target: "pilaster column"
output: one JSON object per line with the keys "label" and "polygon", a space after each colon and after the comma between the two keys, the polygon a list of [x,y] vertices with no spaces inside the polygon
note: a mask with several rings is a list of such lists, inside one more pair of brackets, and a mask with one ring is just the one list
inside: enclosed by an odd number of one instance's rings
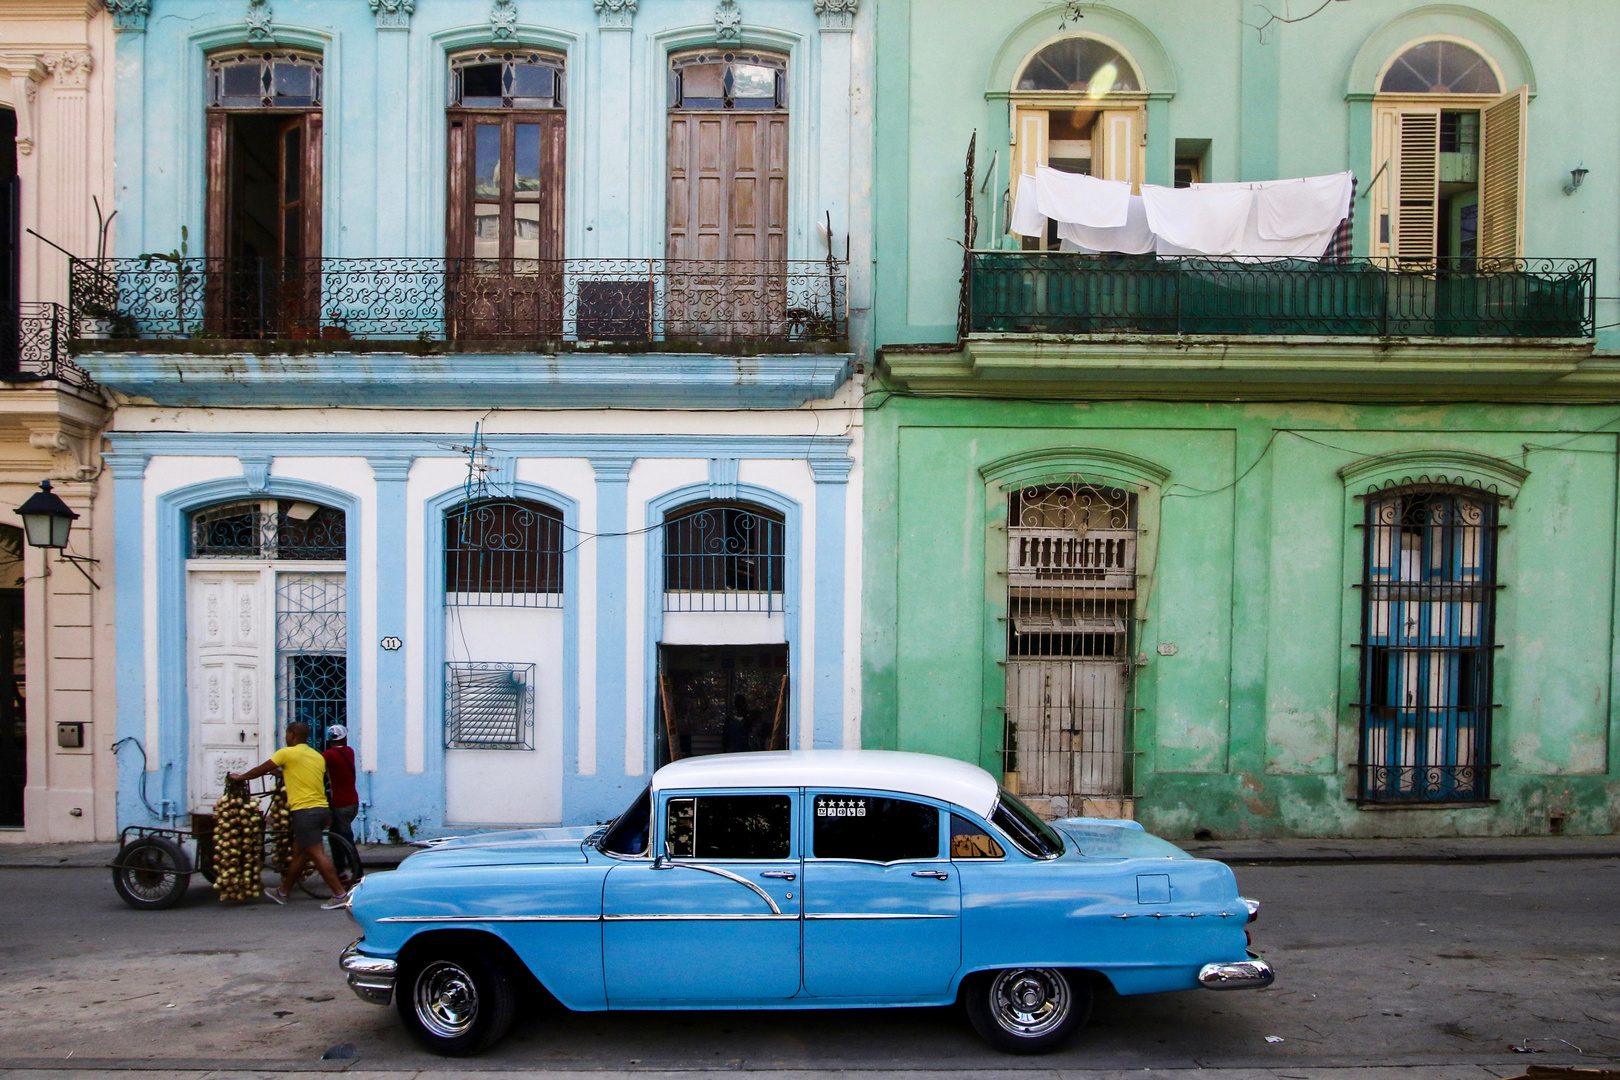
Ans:
{"label": "pilaster column", "polygon": [[[375,479],[375,557],[372,568],[372,580],[366,583],[375,610],[372,640],[364,642],[364,649],[375,651],[375,690],[374,702],[362,704],[359,745],[359,765],[364,772],[380,772],[392,781],[406,772],[407,743],[412,736],[422,740],[427,736],[422,732],[406,733],[405,721],[407,706],[407,665],[410,657],[422,658],[422,642],[406,640],[406,591],[407,482],[414,459],[406,454],[367,457]],[[386,638],[403,638],[403,647],[385,650],[381,643]],[[362,619],[359,628],[351,624],[351,632],[367,632]],[[425,579],[434,588],[431,571]]]}
{"label": "pilaster column", "polygon": [[376,174],[376,216],[374,254],[378,256],[404,256],[407,252],[407,238],[411,235],[408,221],[398,220],[402,211],[408,215],[407,177],[410,171],[408,86],[410,26],[414,0],[371,0],[371,8],[376,18],[376,113],[374,167]]}
{"label": "pilaster column", "polygon": [[626,669],[627,647],[627,577],[628,479],[636,458],[631,455],[607,455],[590,457],[596,480],[596,591],[597,615],[595,753],[598,775],[606,778],[629,774],[630,740],[634,737],[638,750],[643,742],[642,732],[628,733]]}
{"label": "pilaster column", "polygon": [[809,463],[815,485],[815,514],[814,653],[812,731],[814,748],[843,748],[844,684],[845,587],[847,531],[846,526],[846,501],[849,475],[855,461],[844,453],[837,456],[811,457]]}
{"label": "pilaster column", "polygon": [[[826,213],[832,215],[829,242],[833,257],[842,258],[850,231],[852,129],[851,116],[854,105],[852,97],[853,31],[860,0],[815,0],[814,7],[820,25],[820,96],[817,121],[820,202],[815,207],[819,224],[827,224]],[[812,249],[807,253],[810,258],[823,257],[827,252]]]}
{"label": "pilaster column", "polygon": [[631,105],[631,53],[637,0],[595,0],[594,5],[599,21],[599,68],[596,122],[594,126],[596,182],[590,186],[595,193],[593,229],[587,236],[586,251],[597,257],[626,257],[638,254],[649,255],[654,252],[635,252],[630,249]]}
{"label": "pilaster column", "polygon": [[[52,237],[69,250],[84,257],[94,254],[94,243],[87,226],[89,211],[88,81],[94,66],[91,52],[80,50],[46,55],[42,63],[52,75],[52,129],[49,150],[52,184],[50,190],[41,193],[41,221],[49,223],[60,237]],[[41,295],[40,299],[66,300],[66,295],[50,296]],[[65,273],[52,278],[65,281]]]}
{"label": "pilaster column", "polygon": [[[146,762],[145,784],[149,801],[155,804],[161,776],[157,716],[146,713],[145,642],[144,474],[149,457],[144,453],[114,451],[102,453],[102,460],[113,477],[114,510],[113,565],[116,659],[117,739],[135,738],[144,749]],[[131,743],[118,754],[117,824],[120,829],[131,824],[150,824],[156,821],[141,799],[142,782],[141,755]]]}

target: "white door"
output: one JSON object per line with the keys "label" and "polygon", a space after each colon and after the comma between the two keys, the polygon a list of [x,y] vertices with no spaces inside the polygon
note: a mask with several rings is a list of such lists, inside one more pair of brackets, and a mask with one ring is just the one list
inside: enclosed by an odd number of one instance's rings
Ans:
{"label": "white door", "polygon": [[274,680],[271,676],[274,644],[274,608],[270,602],[269,573],[256,568],[248,570],[194,570],[188,574],[188,695],[192,745],[191,800],[193,811],[208,811],[222,794],[225,774],[251,767],[264,759],[274,748]]}

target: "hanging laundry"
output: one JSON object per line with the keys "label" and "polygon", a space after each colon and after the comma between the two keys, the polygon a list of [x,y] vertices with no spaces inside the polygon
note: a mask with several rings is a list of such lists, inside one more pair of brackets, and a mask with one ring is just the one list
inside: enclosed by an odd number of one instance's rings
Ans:
{"label": "hanging laundry", "polygon": [[1105,253],[1144,254],[1155,250],[1155,237],[1148,223],[1144,202],[1141,196],[1129,196],[1126,224],[1116,228],[1095,228],[1069,222],[1060,222],[1057,229],[1057,237],[1068,245],[1065,249],[1089,253]]}
{"label": "hanging laundry", "polygon": [[1094,228],[1120,228],[1126,226],[1131,187],[1127,182],[1105,180],[1082,174],[1068,173],[1045,166],[1038,166],[1035,175],[1037,208],[1041,214],[1062,223],[1069,223]]}
{"label": "hanging laundry", "polygon": [[1149,226],[1162,243],[1178,251],[1166,251],[1164,245],[1157,248],[1162,254],[1228,255],[1236,253],[1241,246],[1254,199],[1253,192],[1241,187],[1214,189],[1208,186],[1179,189],[1143,184],[1142,196]]}
{"label": "hanging laundry", "polygon": [[1331,175],[1265,182],[1258,185],[1258,235],[1264,240],[1289,240],[1333,230],[1348,214],[1353,174],[1347,171]]}
{"label": "hanging laundry", "polygon": [[1035,179],[1032,175],[1026,174],[1018,178],[1013,206],[1008,225],[1009,232],[1023,237],[1044,238],[1046,231],[1046,218],[1038,211]]}

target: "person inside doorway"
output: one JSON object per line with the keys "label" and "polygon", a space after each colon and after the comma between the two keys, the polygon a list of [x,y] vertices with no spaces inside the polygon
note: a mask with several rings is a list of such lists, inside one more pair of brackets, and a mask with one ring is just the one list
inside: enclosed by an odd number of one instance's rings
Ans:
{"label": "person inside doorway", "polygon": [[296,720],[286,727],[286,745],[264,762],[247,772],[228,774],[232,781],[248,781],[278,770],[286,785],[295,848],[279,889],[264,888],[264,894],[278,904],[285,904],[289,898],[291,886],[302,878],[307,864],[312,863],[332,893],[332,898],[322,907],[329,910],[343,907],[347,894],[323,846],[323,834],[329,826],[331,815],[326,794],[326,759],[307,744],[310,731],[308,725]]}
{"label": "person inside doorway", "polygon": [[[356,843],[351,826],[360,808],[356,785],[356,767],[354,751],[348,745],[346,727],[341,724],[332,724],[326,730],[326,748],[322,753],[325,764],[331,816],[330,831],[344,837],[351,844]],[[333,864],[346,883],[352,879],[355,868]]]}

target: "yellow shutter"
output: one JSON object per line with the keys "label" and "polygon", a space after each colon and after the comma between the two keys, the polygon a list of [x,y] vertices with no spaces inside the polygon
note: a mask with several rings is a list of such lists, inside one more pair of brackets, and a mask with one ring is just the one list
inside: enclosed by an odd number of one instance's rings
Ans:
{"label": "yellow shutter", "polygon": [[1482,109],[1478,255],[1487,258],[1517,258],[1523,254],[1523,237],[1526,125],[1528,87],[1521,86]]}
{"label": "yellow shutter", "polygon": [[1129,182],[1133,184],[1133,191],[1139,191],[1143,156],[1142,144],[1145,127],[1144,111],[1140,107],[1127,110],[1104,110],[1099,113],[1093,131],[1093,175],[1104,179]]}
{"label": "yellow shutter", "polygon": [[1018,178],[1025,175],[1033,176],[1037,166],[1048,164],[1049,116],[1046,109],[1015,108],[1013,135],[1013,158],[1014,164],[1011,195],[1016,200]]}
{"label": "yellow shutter", "polygon": [[1434,112],[1402,112],[1398,117],[1395,173],[1394,250],[1397,257],[1403,259],[1431,259],[1436,255],[1438,218],[1439,114]]}

